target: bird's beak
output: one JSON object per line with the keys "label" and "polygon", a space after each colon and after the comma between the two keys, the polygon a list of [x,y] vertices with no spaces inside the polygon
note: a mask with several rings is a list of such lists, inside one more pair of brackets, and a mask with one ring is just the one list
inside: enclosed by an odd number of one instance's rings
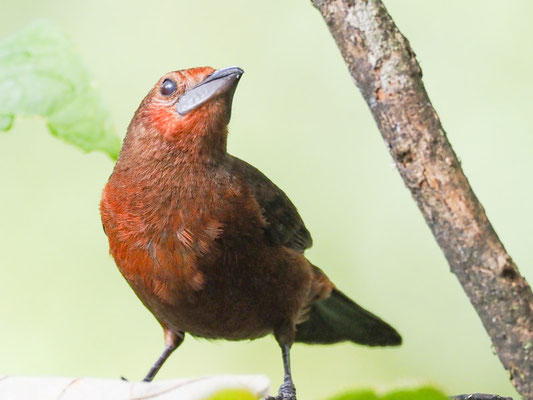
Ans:
{"label": "bird's beak", "polygon": [[221,94],[231,92],[231,96],[241,76],[244,72],[241,68],[235,67],[229,67],[217,70],[206,78],[206,79],[184,93],[179,99],[177,103],[177,112],[181,115],[185,115],[211,99]]}

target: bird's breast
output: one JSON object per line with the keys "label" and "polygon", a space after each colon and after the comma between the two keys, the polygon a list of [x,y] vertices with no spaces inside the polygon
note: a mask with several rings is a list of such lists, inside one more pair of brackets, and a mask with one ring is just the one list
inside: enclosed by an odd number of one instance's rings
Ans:
{"label": "bird's breast", "polygon": [[241,242],[254,238],[261,240],[265,223],[258,205],[251,196],[236,183],[222,178],[203,180],[199,174],[197,181],[187,180],[179,184],[148,187],[134,181],[111,179],[103,193],[101,205],[102,222],[110,243],[110,250],[121,272],[141,298],[156,297],[148,302],[174,303],[182,297],[191,297],[187,292],[200,290],[205,282],[205,275],[217,271],[213,266],[220,265],[223,258],[231,259],[227,247],[228,243],[238,248]]}
{"label": "bird's breast", "polygon": [[[198,336],[237,339],[259,337],[269,332],[281,315],[292,315],[300,309],[300,300],[290,302],[285,299],[290,293],[304,293],[309,280],[304,258],[298,252],[289,252],[280,246],[271,246],[264,234],[265,222],[258,203],[246,187],[230,182],[216,180],[198,190],[198,182],[184,189],[174,188],[157,191],[110,182],[104,192],[101,206],[102,220],[109,239],[111,252],[120,271],[141,300],[163,325],[175,331],[186,331]],[[285,287],[273,297],[271,287]],[[293,280],[288,280],[286,276],[291,268]]]}

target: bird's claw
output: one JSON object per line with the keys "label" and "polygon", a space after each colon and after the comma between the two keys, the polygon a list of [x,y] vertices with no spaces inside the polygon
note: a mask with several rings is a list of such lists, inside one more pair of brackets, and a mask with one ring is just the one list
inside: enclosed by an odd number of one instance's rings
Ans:
{"label": "bird's claw", "polygon": [[269,396],[271,397],[266,398],[266,400],[297,400],[296,398],[296,394],[294,385],[290,382],[286,382],[281,385],[277,396],[275,397]]}
{"label": "bird's claw", "polygon": [[281,393],[274,397],[270,396],[264,399],[267,400],[297,400],[295,393],[290,394],[288,393]]}

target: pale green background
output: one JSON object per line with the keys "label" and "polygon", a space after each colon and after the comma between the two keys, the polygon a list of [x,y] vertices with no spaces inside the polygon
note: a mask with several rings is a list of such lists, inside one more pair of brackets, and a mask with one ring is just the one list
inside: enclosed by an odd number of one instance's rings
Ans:
{"label": "pale green background", "polygon": [[[55,1],[3,0],[0,9],[0,38],[43,16],[58,23],[72,38],[100,86],[121,136],[141,99],[161,75],[169,70],[204,65],[219,67],[238,65],[246,71],[236,92],[228,149],[261,169],[292,197],[313,234],[316,246],[307,253],[346,293],[393,324],[403,335],[405,344],[400,349],[370,349],[349,344],[326,346],[295,345],[293,352],[294,377],[301,399],[319,399],[342,390],[357,387],[387,388],[433,382],[448,393],[489,392],[516,396],[473,309],[453,275],[395,169],[368,110],[357,91],[319,13],[306,0],[116,1]],[[132,293],[111,260],[98,214],[99,197],[113,164],[104,154],[85,154],[50,137],[40,119],[18,119],[13,130],[0,136],[0,374],[57,375],[140,379],[163,348],[161,329]],[[533,71],[533,3],[529,1],[392,0],[385,2],[403,33],[408,37],[423,68],[426,86],[472,185],[505,244],[526,277],[533,281],[532,221]],[[278,347],[272,338],[240,343],[210,342],[189,337],[159,374],[159,379],[225,373],[266,373],[276,389],[283,375]]]}

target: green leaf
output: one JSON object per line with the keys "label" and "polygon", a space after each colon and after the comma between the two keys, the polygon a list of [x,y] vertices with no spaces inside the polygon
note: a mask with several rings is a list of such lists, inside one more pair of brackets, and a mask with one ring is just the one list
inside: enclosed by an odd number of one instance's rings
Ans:
{"label": "green leaf", "polygon": [[436,389],[429,387],[424,387],[422,388],[407,390],[401,390],[389,393],[382,396],[377,395],[372,391],[364,390],[366,391],[354,391],[335,396],[328,400],[448,400],[448,398]]}
{"label": "green leaf", "polygon": [[329,399],[330,400],[377,400],[378,398],[374,392],[367,390],[363,390],[365,391],[353,391],[338,395]]}
{"label": "green leaf", "polygon": [[241,389],[226,389],[218,392],[211,396],[205,400],[256,400],[259,399],[247,390]]}
{"label": "green leaf", "polygon": [[0,131],[7,131],[12,128],[11,127],[13,123],[14,118],[13,115],[5,114],[4,115],[0,115]]}
{"label": "green leaf", "polygon": [[112,126],[109,114],[87,70],[70,40],[59,28],[47,21],[39,21],[5,39],[0,44],[0,130],[6,131],[10,129],[15,115],[38,115],[46,118],[48,128],[53,135],[87,152],[96,150],[105,152],[113,159],[117,158],[120,147],[120,140]]}
{"label": "green leaf", "polygon": [[449,400],[446,396],[436,389],[428,387],[420,388],[416,390],[403,390],[390,393],[383,397],[383,400],[445,400]]}

